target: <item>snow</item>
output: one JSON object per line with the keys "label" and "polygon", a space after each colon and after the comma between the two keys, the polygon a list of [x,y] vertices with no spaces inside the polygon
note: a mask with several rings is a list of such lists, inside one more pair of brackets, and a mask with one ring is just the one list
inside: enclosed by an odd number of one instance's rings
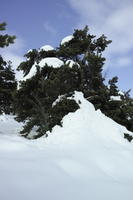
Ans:
{"label": "snow", "polygon": [[32,52],[32,49],[30,49],[26,52],[28,53]]}
{"label": "snow", "polygon": [[118,124],[109,118],[102,114],[100,110],[95,111],[94,106],[86,100],[85,100],[81,92],[75,92],[74,97],[77,103],[82,102],[79,104],[80,108],[75,113],[70,113],[63,118],[63,127],[57,126],[54,127],[48,138],[42,138],[35,140],[28,140],[21,137],[17,134],[23,125],[14,121],[12,116],[8,116],[4,115],[0,116],[0,188],[0,200],[24,200],[35,199],[44,200],[44,199],[51,200],[55,199],[62,200],[82,200],[80,199],[89,200],[87,199],[96,200],[126,200],[133,200],[133,194],[132,190],[133,180],[133,175],[132,171],[133,167],[133,142],[129,143],[124,137],[123,133],[133,134],[126,130],[126,128]]}
{"label": "snow", "polygon": [[124,93],[121,91],[119,91],[118,94],[122,96],[124,96]]}
{"label": "snow", "polygon": [[55,57],[49,57],[42,59],[39,64],[39,65],[41,68],[45,66],[47,63],[47,65],[52,67],[55,68],[62,67],[60,66],[64,65],[64,62],[61,60]]}
{"label": "snow", "polygon": [[121,101],[121,96],[111,96],[110,99],[112,101]]}
{"label": "snow", "polygon": [[64,44],[69,42],[70,41],[74,38],[73,35],[68,35],[70,36],[66,36],[66,37],[62,39],[61,44],[61,45],[65,45]]}
{"label": "snow", "polygon": [[41,47],[40,50],[41,52],[41,50],[46,51],[51,51],[55,49],[51,46],[49,45],[45,45]]}
{"label": "snow", "polygon": [[62,101],[65,96],[66,95],[59,95],[57,99],[53,102],[52,107],[54,107],[58,102]]}
{"label": "snow", "polygon": [[60,67],[65,64],[64,63],[62,60],[61,60],[55,57],[48,57],[43,59],[37,64],[36,62],[34,65],[33,65],[30,71],[21,81],[26,81],[26,80],[31,78],[36,75],[37,71],[36,65],[37,67],[37,65],[41,67],[39,68],[43,68],[46,64],[51,67],[56,68]]}
{"label": "snow", "polygon": [[64,63],[67,65],[71,68],[75,65],[77,65],[79,67],[81,66],[76,62],[72,60],[68,60]]}

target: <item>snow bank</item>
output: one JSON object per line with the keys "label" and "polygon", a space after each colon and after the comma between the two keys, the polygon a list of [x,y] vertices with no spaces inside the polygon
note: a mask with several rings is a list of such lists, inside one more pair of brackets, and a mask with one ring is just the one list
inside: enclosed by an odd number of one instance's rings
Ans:
{"label": "snow bank", "polygon": [[38,50],[42,51],[40,50],[47,51],[51,51],[55,49],[51,46],[49,45],[45,45],[43,46]]}
{"label": "snow bank", "polygon": [[36,75],[37,70],[36,65],[40,66],[40,68],[43,68],[46,64],[51,67],[56,68],[60,67],[65,64],[64,63],[64,62],[59,59],[55,57],[49,57],[42,59],[38,64],[36,63],[33,65],[30,71],[22,80],[22,81],[26,81],[26,80],[31,78]]}
{"label": "snow bank", "polygon": [[66,36],[66,37],[62,39],[61,44],[61,45],[65,45],[64,44],[69,42],[70,41],[74,38],[73,35],[68,35],[70,36]]}
{"label": "snow bank", "polygon": [[75,92],[75,94],[73,98],[79,104],[80,108],[74,113],[70,113],[66,116],[63,118],[62,123],[63,127],[57,126],[53,127],[52,133],[49,133],[49,137],[48,137],[46,142],[55,144],[54,143],[59,144],[66,143],[71,144],[84,143],[84,144],[88,141],[96,139],[96,141],[101,140],[101,138],[104,139],[104,143],[113,141],[119,143],[124,143],[126,142],[124,138],[124,133],[127,133],[132,134],[124,127],[118,124],[114,121],[111,119],[107,117],[99,110],[95,111],[95,109],[93,105],[86,100],[81,92]]}
{"label": "snow bank", "polygon": [[133,200],[133,194],[132,190],[133,182],[133,143],[130,143],[122,137],[124,132],[132,134],[133,133],[128,132],[125,127],[119,125],[99,111],[95,111],[94,106],[86,100],[81,92],[75,92],[73,99],[74,98],[81,108],[74,113],[70,113],[63,118],[63,127],[56,126],[50,134],[48,138],[42,138],[33,141],[22,138],[17,135],[17,129],[21,129],[22,123],[21,125],[14,121],[12,117],[8,116],[4,116],[0,117],[0,189],[0,199],[3,200],[30,200],[28,199],[37,200],[45,200],[43,199],[51,200],[55,199],[62,200],[89,200]]}

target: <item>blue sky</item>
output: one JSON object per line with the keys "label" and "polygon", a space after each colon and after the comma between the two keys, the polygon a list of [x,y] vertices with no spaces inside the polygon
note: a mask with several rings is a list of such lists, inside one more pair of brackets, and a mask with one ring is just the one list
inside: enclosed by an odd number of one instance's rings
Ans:
{"label": "blue sky", "polygon": [[[8,24],[8,33],[17,35],[17,39],[15,44],[2,50],[2,55],[8,59],[13,60],[14,66],[17,66],[19,62],[23,61],[23,56],[26,51],[33,48],[38,48],[46,44],[53,45],[51,46],[57,47],[63,37],[72,34],[75,28],[81,28],[88,24],[91,33],[99,36],[104,33],[110,39],[113,41],[105,53],[107,60],[105,66],[105,70],[107,78],[117,75],[119,78],[119,86],[121,90],[128,90],[130,87],[133,90],[133,78],[132,80],[133,68],[132,64],[133,58],[133,24],[132,26],[133,18],[133,1],[131,0],[70,0],[25,0],[21,1],[15,0],[1,0],[1,21],[6,21]],[[133,91],[132,92],[133,97]]]}

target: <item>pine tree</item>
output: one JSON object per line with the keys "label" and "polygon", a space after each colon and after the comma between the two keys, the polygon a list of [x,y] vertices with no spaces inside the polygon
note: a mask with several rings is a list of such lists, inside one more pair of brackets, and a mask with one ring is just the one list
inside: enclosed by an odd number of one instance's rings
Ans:
{"label": "pine tree", "polygon": [[[96,36],[89,34],[89,30],[87,26],[82,30],[75,30],[71,40],[59,46],[56,50],[48,51],[40,50],[42,51],[32,50],[25,55],[27,59],[25,62],[21,63],[18,69],[23,71],[25,76],[29,73],[33,65],[35,66],[37,71],[34,76],[20,83],[20,88],[17,92],[15,98],[15,111],[17,116],[16,120],[26,122],[24,128],[21,132],[22,135],[28,138],[37,138],[43,135],[47,135],[47,131],[51,131],[56,124],[61,125],[61,121],[63,116],[70,112],[73,112],[79,108],[79,105],[73,100],[67,97],[72,97],[74,90],[82,91],[86,99],[93,103],[96,109],[101,109],[102,112],[113,119],[117,122],[125,126],[131,131],[133,128],[133,100],[129,97],[128,93],[121,95],[117,85],[118,77],[113,77],[109,82],[109,86],[105,85],[104,78],[102,73],[104,64],[106,59],[104,58],[103,53],[107,47],[112,42],[103,35],[96,39]],[[42,67],[38,66],[41,59],[55,57],[62,60],[65,63],[60,68],[54,68],[46,64]],[[121,99],[116,101],[111,99],[112,96],[120,96]],[[31,135],[32,130],[36,128],[36,135]],[[55,100],[59,98],[61,100],[54,105]],[[74,63],[70,66],[71,61]]]}
{"label": "pine tree", "polygon": [[[31,137],[36,138],[46,135],[47,130],[52,130],[53,126],[57,124],[61,125],[61,121],[64,115],[71,111],[75,111],[78,107],[76,103],[71,100],[67,99],[66,95],[69,96],[78,86],[78,80],[76,80],[75,70],[70,68],[67,66],[63,66],[60,68],[54,68],[46,66],[41,70],[39,68],[35,76],[30,79],[26,81],[21,82],[20,88],[17,92],[15,96],[15,107],[17,118],[16,116],[17,121],[26,121],[24,128],[21,132],[22,135],[30,139],[30,132],[37,126],[37,134]],[[63,101],[54,107],[52,107],[53,102],[57,99],[59,95],[64,95]]]}
{"label": "pine tree", "polygon": [[[15,75],[13,70],[12,69],[11,63],[10,61],[8,62],[4,61],[1,55],[0,56],[0,113],[6,112],[4,113],[9,114],[11,112],[13,112],[13,95],[16,89],[17,85],[16,81],[15,80]],[[9,45],[10,44],[14,42],[15,36],[9,36],[8,34],[4,35],[1,35],[0,33],[0,47],[2,48]],[[0,26],[0,31],[1,31],[5,30],[6,26],[6,23],[1,23]]]}
{"label": "pine tree", "polygon": [[[25,81],[21,82],[19,91],[17,91],[15,105],[17,117],[16,119],[19,121],[27,121],[27,122],[22,132],[21,132],[24,136],[29,137],[30,133],[34,126],[38,126],[38,135],[40,136],[46,133],[47,130],[51,130],[53,126],[57,124],[61,124],[61,120],[64,115],[69,112],[78,109],[78,105],[75,103],[67,99],[67,96],[71,96],[75,90],[82,91],[86,97],[93,96],[93,100],[99,107],[104,105],[104,98],[101,98],[101,93],[103,97],[104,95],[106,87],[103,83],[102,68],[105,60],[102,56],[102,53],[111,41],[108,41],[105,36],[101,36],[101,37],[97,39],[92,35],[88,33],[88,28],[87,26],[82,30],[75,30],[73,36],[72,40],[64,44],[59,46],[56,50],[48,51],[39,51],[33,50],[26,54],[27,60],[19,65],[19,70],[23,70],[24,74],[27,75],[33,65],[36,65],[37,71],[36,75],[30,79]],[[46,65],[41,69],[38,65],[41,59],[48,57],[55,56],[65,62],[69,60],[74,62],[72,67],[69,66],[69,62],[63,66],[59,68],[53,68]],[[52,107],[53,102],[59,97],[63,95],[64,99],[55,107]],[[98,96],[98,99],[95,97]],[[43,116],[42,113],[42,109],[43,111]]]}

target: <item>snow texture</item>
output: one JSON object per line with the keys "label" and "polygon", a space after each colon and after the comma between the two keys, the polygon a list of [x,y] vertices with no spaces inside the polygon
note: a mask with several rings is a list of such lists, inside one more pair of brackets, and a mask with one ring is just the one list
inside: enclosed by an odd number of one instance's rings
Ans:
{"label": "snow texture", "polygon": [[58,102],[62,101],[65,96],[66,95],[59,95],[57,99],[53,102],[52,107],[54,107]]}
{"label": "snow texture", "polygon": [[119,91],[118,94],[122,96],[124,96],[124,93],[121,91]]}
{"label": "snow texture", "polygon": [[45,200],[43,199],[51,200],[55,199],[62,200],[89,200],[133,200],[133,194],[132,190],[133,182],[133,142],[129,143],[122,135],[125,133],[133,134],[124,127],[118,124],[109,118],[102,114],[100,110],[95,111],[94,106],[86,100],[81,92],[75,92],[74,98],[80,107],[75,113],[70,113],[63,118],[63,127],[55,126],[47,139],[43,137],[36,140],[27,140],[17,135],[19,129],[21,129],[22,125],[14,121],[12,116],[8,116],[4,115],[0,116],[0,188],[0,199],[3,200],[30,200],[28,199],[37,200]]}
{"label": "snow texture", "polygon": [[21,81],[26,81],[26,80],[31,78],[36,75],[37,71],[37,70],[36,66],[40,66],[40,68],[42,68],[46,65],[51,66],[49,67],[57,68],[62,66],[63,64],[64,66],[64,62],[59,59],[55,57],[48,57],[43,59],[37,64],[36,62],[34,65],[33,65],[30,71]]}
{"label": "snow texture", "polygon": [[51,51],[55,49],[51,46],[49,45],[45,45],[43,46],[38,50],[42,51],[40,50],[47,51]]}
{"label": "snow texture", "polygon": [[74,38],[73,35],[68,35],[70,36],[66,36],[66,37],[62,39],[61,44],[61,45],[65,45],[64,44],[69,42],[70,41]]}
{"label": "snow texture", "polygon": [[121,96],[111,96],[110,99],[112,101],[121,101]]}
{"label": "snow texture", "polygon": [[72,60],[68,60],[64,63],[67,65],[71,68],[75,65],[77,65],[79,67],[81,66],[76,62]]}

